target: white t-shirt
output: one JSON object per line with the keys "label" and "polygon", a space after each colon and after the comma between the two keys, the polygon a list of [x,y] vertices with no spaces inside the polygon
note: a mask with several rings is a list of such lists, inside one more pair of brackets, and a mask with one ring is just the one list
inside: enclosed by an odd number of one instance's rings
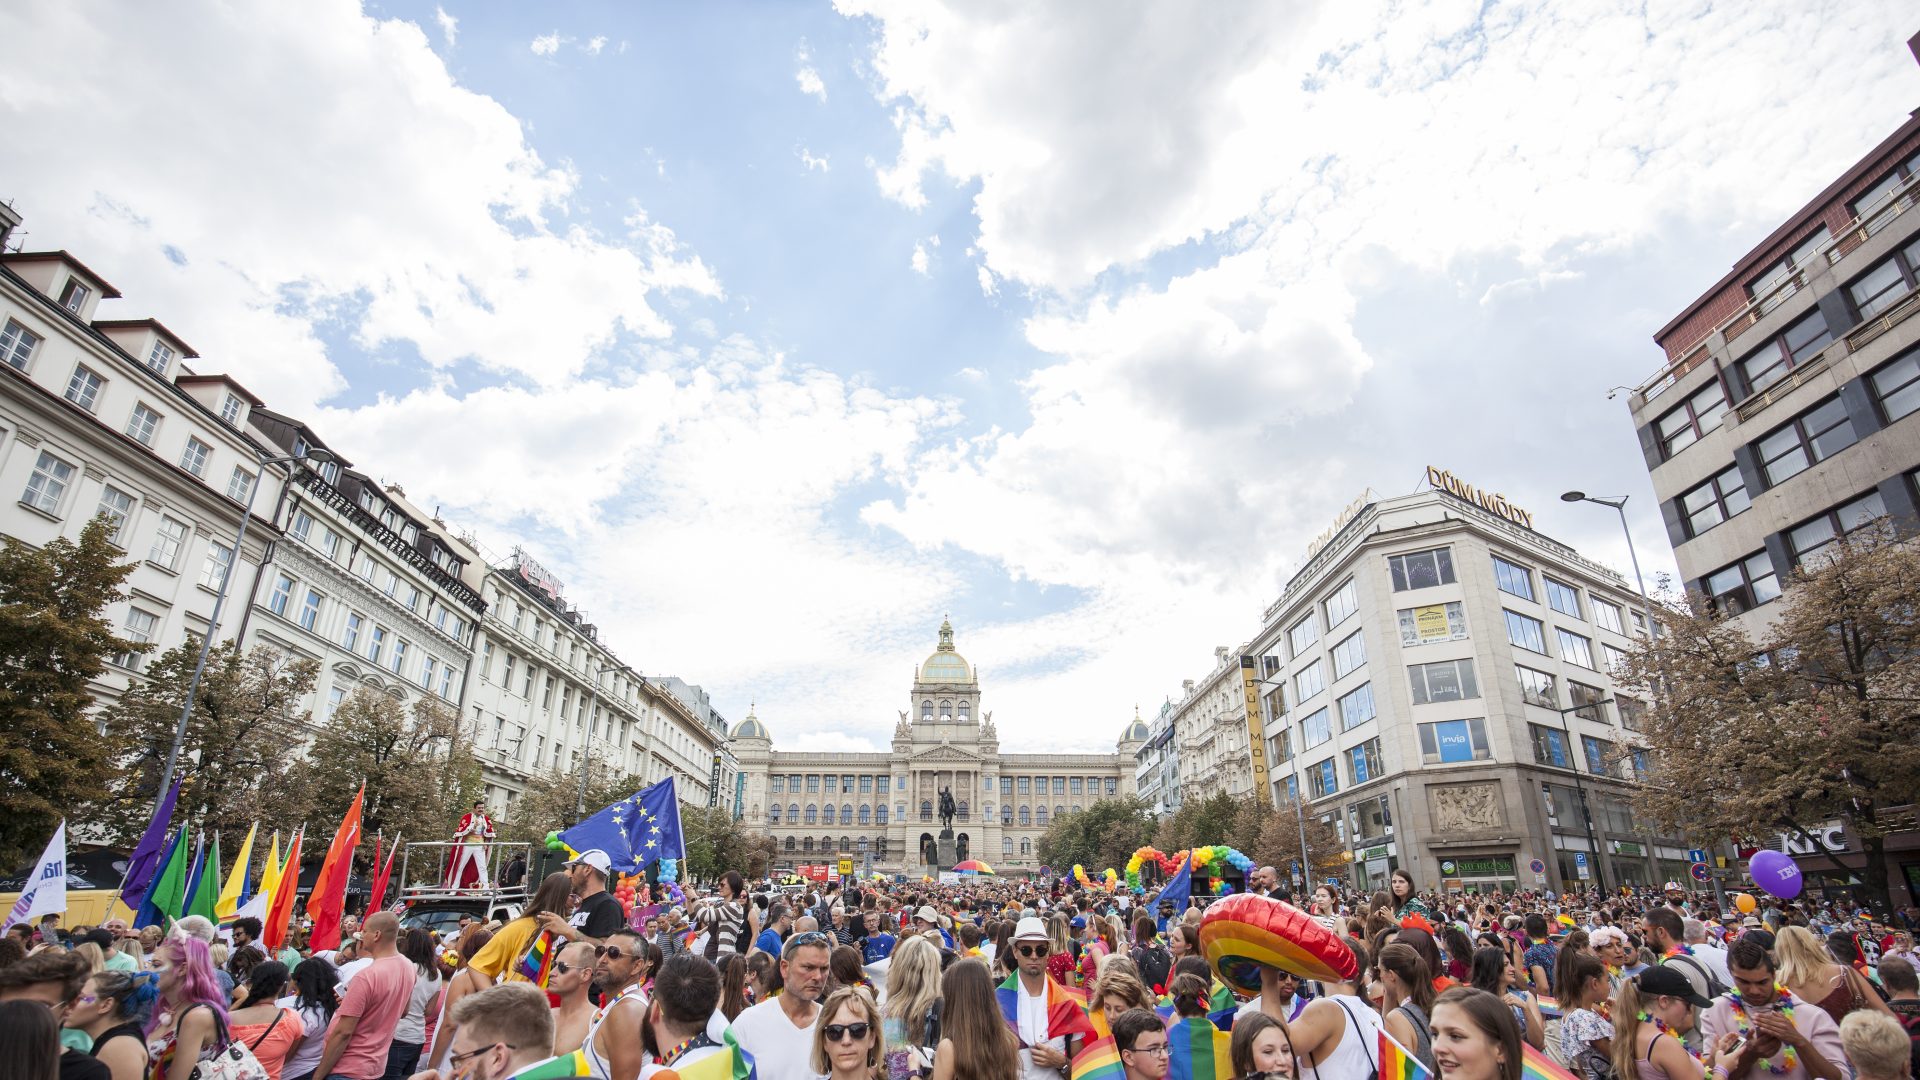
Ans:
{"label": "white t-shirt", "polygon": [[[811,1063],[814,1024],[798,1027],[788,1018],[782,1007],[780,997],[743,1010],[731,1024],[732,1033],[741,1047],[753,1055],[759,1080],[809,1080],[813,1075]],[[820,1011],[815,1007],[815,1024]]]}
{"label": "white t-shirt", "polygon": [[1724,948],[1708,943],[1693,944],[1694,955],[1724,986],[1732,986],[1733,982],[1727,962],[1728,953]]}
{"label": "white t-shirt", "polygon": [[[1065,1052],[1065,1037],[1047,1038],[1049,1014],[1045,986],[1040,995],[1031,995],[1026,991],[1024,982],[1016,977],[1018,1034],[1025,1047],[1044,1045],[1058,1051]],[[1035,1065],[1030,1050],[1023,1048],[1020,1052],[1024,1076],[1031,1080],[1059,1080],[1060,1071]]]}

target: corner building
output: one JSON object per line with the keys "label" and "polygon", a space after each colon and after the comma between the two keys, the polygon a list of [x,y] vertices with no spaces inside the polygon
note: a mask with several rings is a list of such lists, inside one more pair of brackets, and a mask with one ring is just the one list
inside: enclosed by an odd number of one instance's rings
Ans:
{"label": "corner building", "polygon": [[1524,510],[1500,515],[1444,490],[1355,503],[1268,609],[1254,641],[1271,783],[1277,801],[1302,793],[1307,807],[1341,837],[1354,887],[1383,890],[1393,869],[1406,868],[1420,886],[1472,890],[1658,884],[1687,874],[1685,844],[1650,835],[1628,806],[1646,761],[1635,745],[1643,703],[1616,690],[1609,672],[1646,628],[1645,605],[1619,575],[1523,524]]}
{"label": "corner building", "polygon": [[[1795,567],[1818,564],[1838,536],[1889,521],[1904,535],[1920,530],[1920,174],[1920,117],[1918,112],[1738,260],[1730,271],[1654,335],[1665,356],[1661,369],[1628,400],[1683,583],[1758,635]],[[1835,821],[1811,831],[1840,837],[1832,853],[1810,853],[1777,839],[1769,845],[1794,853],[1811,885],[1833,899],[1851,895],[1849,885],[1864,857],[1860,843]],[[1888,874],[1896,907],[1920,901],[1920,831],[1909,828],[1887,838]]]}
{"label": "corner building", "polygon": [[777,865],[850,859],[857,870],[919,875],[949,869],[937,864],[933,846],[941,828],[937,811],[941,788],[951,787],[957,810],[953,825],[959,860],[978,859],[1001,871],[1037,871],[1036,844],[1052,820],[1101,799],[1134,794],[1136,755],[1149,736],[1138,715],[1127,726],[1113,754],[1002,754],[991,712],[982,712],[978,672],[955,650],[953,627],[943,620],[936,649],[916,670],[907,710],[901,710],[888,753],[781,752],[773,750],[770,731],[752,711],[733,731],[733,747],[744,782],[744,827],[768,833],[775,840]]}

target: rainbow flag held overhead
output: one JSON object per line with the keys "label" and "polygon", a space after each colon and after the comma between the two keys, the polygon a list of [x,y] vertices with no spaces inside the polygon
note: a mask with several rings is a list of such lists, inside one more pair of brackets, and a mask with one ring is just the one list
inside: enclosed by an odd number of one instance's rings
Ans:
{"label": "rainbow flag held overhead", "polygon": [[1070,1080],[1124,1080],[1125,1071],[1116,1042],[1112,1036],[1103,1011],[1097,1011],[1084,1016],[1092,1031],[1083,1047],[1070,1061]]}
{"label": "rainbow flag held overhead", "polygon": [[1190,1017],[1175,1022],[1167,1031],[1170,1052],[1168,1080],[1231,1080],[1234,1074],[1231,1059],[1231,1037],[1207,1017]]}
{"label": "rainbow flag held overhead", "polygon": [[1523,1077],[1527,1080],[1576,1080],[1572,1073],[1529,1044],[1523,1044]]}
{"label": "rainbow flag held overhead", "polygon": [[1434,1075],[1416,1056],[1391,1037],[1383,1027],[1379,1030],[1378,1041],[1379,1067],[1380,1080],[1435,1080]]}
{"label": "rainbow flag held overhead", "polygon": [[544,988],[548,985],[554,953],[553,936],[550,932],[541,931],[535,937],[516,967],[516,973],[524,980]]}

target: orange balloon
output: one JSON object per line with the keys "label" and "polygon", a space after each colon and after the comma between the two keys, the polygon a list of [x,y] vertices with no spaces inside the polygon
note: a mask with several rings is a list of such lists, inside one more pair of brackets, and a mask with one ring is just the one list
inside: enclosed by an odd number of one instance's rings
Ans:
{"label": "orange balloon", "polygon": [[1743,914],[1750,914],[1756,910],[1757,902],[1751,895],[1743,893],[1736,893],[1733,898],[1734,906]]}

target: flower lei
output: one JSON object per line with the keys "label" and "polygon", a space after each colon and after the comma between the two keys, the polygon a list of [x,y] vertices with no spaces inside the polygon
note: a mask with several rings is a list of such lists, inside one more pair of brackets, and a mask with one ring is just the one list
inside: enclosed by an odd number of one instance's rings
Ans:
{"label": "flower lei", "polygon": [[[1727,993],[1740,1034],[1744,1037],[1750,1036],[1751,1027],[1740,991],[1734,990]],[[1778,1066],[1769,1059],[1765,1062],[1767,1071],[1775,1075],[1782,1075],[1792,1070],[1797,1062],[1797,1055],[1792,1045],[1785,1045]],[[1778,1002],[1781,1015],[1791,1022],[1794,1004],[1792,996],[1784,986],[1776,983],[1774,987],[1775,998]]]}
{"label": "flower lei", "polygon": [[1695,950],[1690,944],[1680,943],[1670,946],[1662,955],[1663,960],[1679,955],[1695,957]]}
{"label": "flower lei", "polygon": [[1704,1054],[1696,1054],[1687,1048],[1684,1041],[1680,1035],[1672,1030],[1669,1024],[1646,1011],[1640,1011],[1637,1015],[1638,1021],[1643,1024],[1650,1023],[1662,1034],[1671,1036],[1696,1062],[1704,1062]]}

